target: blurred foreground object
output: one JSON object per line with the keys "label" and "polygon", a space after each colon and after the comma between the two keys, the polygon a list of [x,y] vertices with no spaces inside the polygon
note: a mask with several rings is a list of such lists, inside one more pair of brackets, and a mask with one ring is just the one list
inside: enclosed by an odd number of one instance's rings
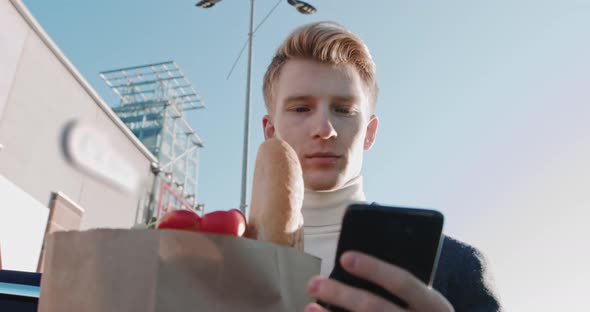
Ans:
{"label": "blurred foreground object", "polygon": [[109,137],[92,124],[78,121],[74,121],[67,126],[64,135],[64,150],[67,157],[71,162],[74,165],[97,178],[102,180],[121,190],[131,193],[139,193],[140,179],[139,174],[125,157],[115,149]]}

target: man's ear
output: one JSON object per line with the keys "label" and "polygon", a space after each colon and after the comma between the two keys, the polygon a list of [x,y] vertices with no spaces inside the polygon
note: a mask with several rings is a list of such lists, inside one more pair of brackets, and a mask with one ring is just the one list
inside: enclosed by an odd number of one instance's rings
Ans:
{"label": "man's ear", "polygon": [[274,137],[275,131],[274,125],[273,124],[271,120],[269,115],[264,115],[262,121],[264,136],[265,140],[270,138]]}
{"label": "man's ear", "polygon": [[376,115],[372,115],[367,126],[364,144],[364,150],[369,150],[373,145],[375,141],[378,127],[378,118]]}

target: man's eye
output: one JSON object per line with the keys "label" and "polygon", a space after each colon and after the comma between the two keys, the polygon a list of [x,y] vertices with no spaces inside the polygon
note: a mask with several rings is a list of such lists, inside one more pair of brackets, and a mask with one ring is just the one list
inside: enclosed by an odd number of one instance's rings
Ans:
{"label": "man's eye", "polygon": [[335,110],[337,112],[346,115],[352,115],[354,114],[354,110],[352,108],[348,107],[336,107]]}
{"label": "man's eye", "polygon": [[311,110],[307,107],[298,107],[294,108],[294,111],[297,112],[301,113],[310,111]]}

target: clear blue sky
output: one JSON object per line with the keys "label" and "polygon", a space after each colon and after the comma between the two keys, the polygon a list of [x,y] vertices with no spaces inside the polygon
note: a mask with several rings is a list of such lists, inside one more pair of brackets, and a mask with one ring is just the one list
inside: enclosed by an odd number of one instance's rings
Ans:
{"label": "clear blue sky", "polygon": [[[545,1],[401,1],[330,1],[308,0],[319,8],[314,16],[302,16],[283,1],[256,34],[254,52],[251,164],[263,138],[260,120],[265,111],[260,88],[263,72],[278,44],[294,27],[316,20],[336,20],[363,37],[376,59],[381,90],[377,110],[381,122],[376,145],[366,154],[364,172],[367,198],[382,203],[441,209],[447,216],[446,232],[481,248],[488,258],[507,311],[583,311],[590,273],[589,229],[590,179],[590,2],[581,0]],[[201,153],[198,197],[211,210],[234,208],[239,204],[246,63],[245,53],[229,81],[225,78],[246,38],[249,18],[249,0],[225,0],[208,10],[195,8],[194,1],[116,0],[90,1],[24,1],[58,46],[106,101],[113,104],[117,100],[98,75],[99,71],[174,59],[204,99],[207,109],[190,113],[188,119],[207,144]],[[275,4],[275,0],[257,0],[256,25]]]}

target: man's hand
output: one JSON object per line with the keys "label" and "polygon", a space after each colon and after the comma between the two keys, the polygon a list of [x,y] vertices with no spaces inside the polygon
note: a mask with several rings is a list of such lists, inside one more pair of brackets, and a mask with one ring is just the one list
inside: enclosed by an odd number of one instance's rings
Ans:
{"label": "man's hand", "polygon": [[[408,308],[404,309],[380,297],[362,289],[354,288],[334,280],[320,277],[315,277],[310,280],[308,286],[308,291],[311,296],[330,304],[341,307],[353,312],[396,311],[437,311],[450,312],[455,311],[450,303],[437,291],[429,287],[405,270],[365,254],[357,252],[345,252],[340,259],[343,268],[354,275],[372,282],[381,286],[408,303]],[[305,312],[325,312],[329,311],[315,303],[310,303],[305,307]]]}

